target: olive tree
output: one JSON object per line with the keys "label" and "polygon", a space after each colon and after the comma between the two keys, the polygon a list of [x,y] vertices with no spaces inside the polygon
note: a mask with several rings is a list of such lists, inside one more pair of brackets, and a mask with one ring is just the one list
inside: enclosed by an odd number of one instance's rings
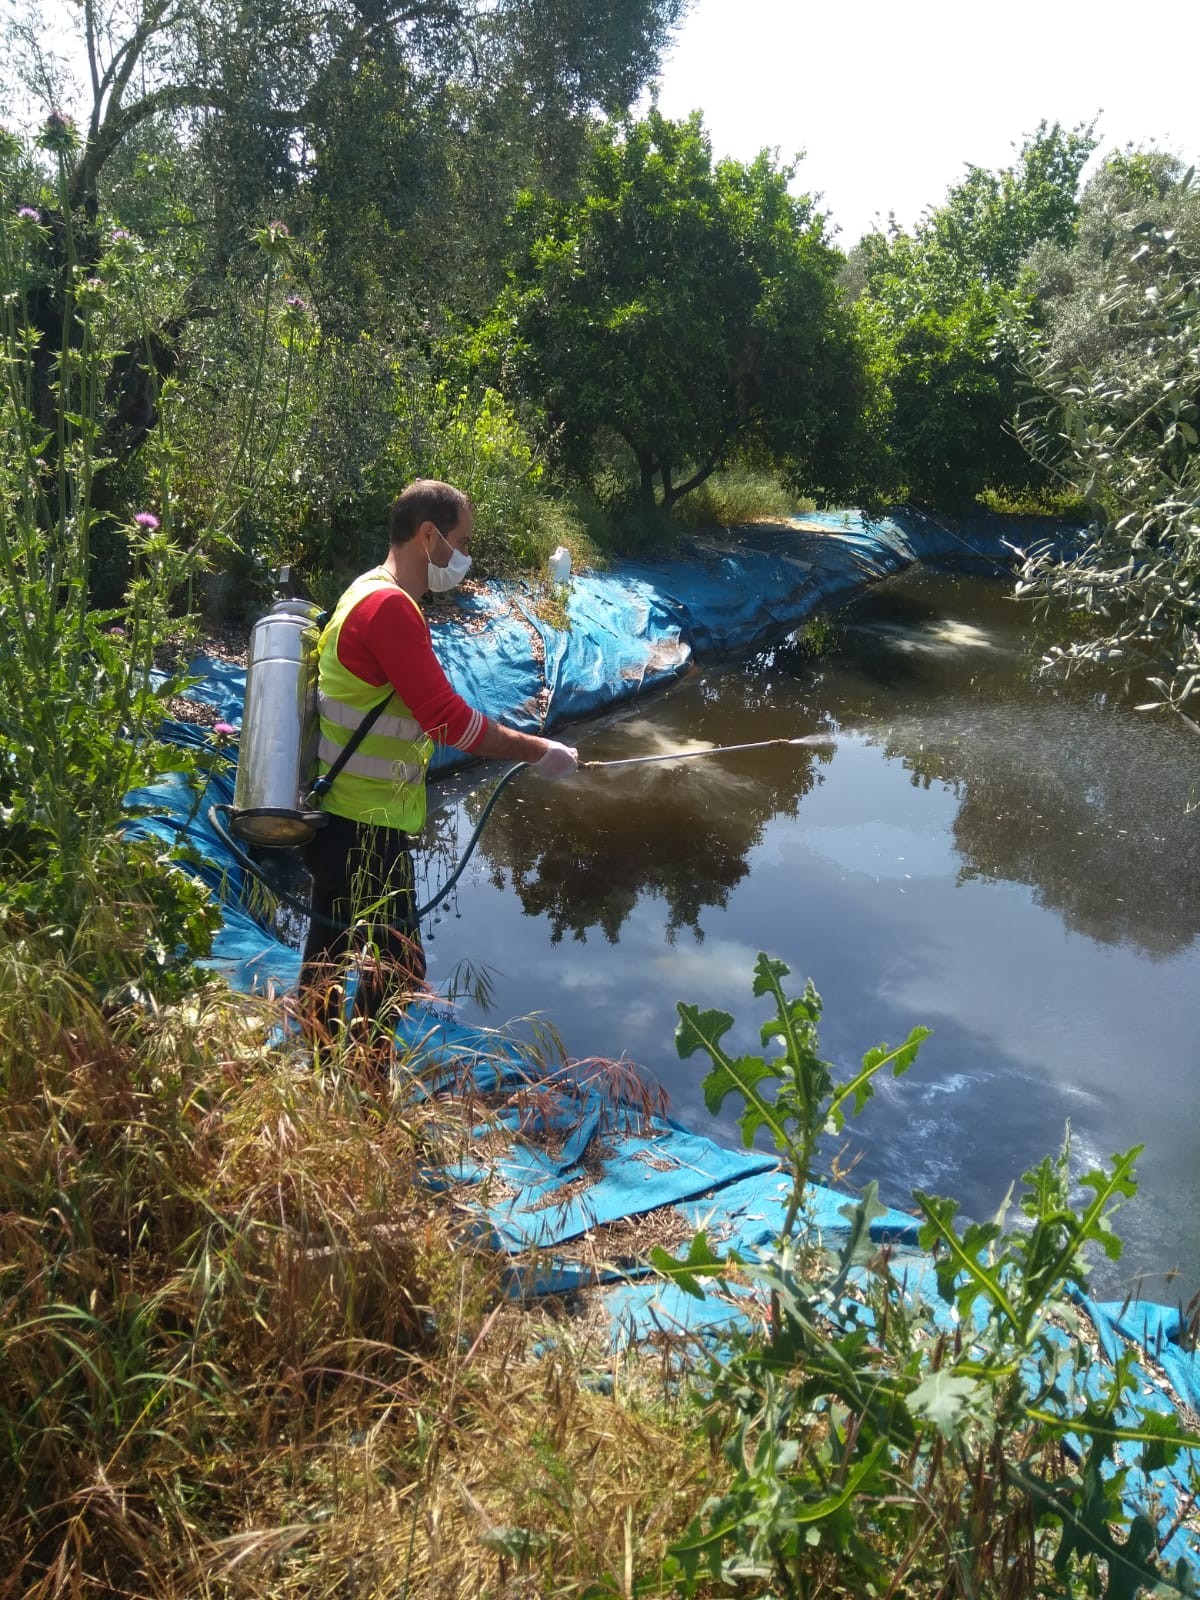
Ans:
{"label": "olive tree", "polygon": [[523,84],[531,110],[618,110],[629,103],[656,71],[661,51],[683,9],[683,0],[337,0],[316,10],[293,0],[261,0],[250,6],[228,0],[81,0],[75,42],[54,55],[45,44],[62,30],[62,14],[28,0],[6,23],[7,46],[28,92],[48,109],[74,93],[81,101],[79,153],[72,174],[72,197],[78,205],[96,201],[102,171],[123,143],[145,122],[167,118],[201,129],[214,115],[241,144],[241,160],[274,170],[277,181],[303,176],[312,136],[328,113],[328,94],[346,90],[348,71],[370,65],[385,42],[402,56],[408,84],[394,84],[395,93],[426,92],[429,83]]}
{"label": "olive tree", "polygon": [[1094,179],[1083,199],[1079,238],[1072,250],[1044,251],[1033,259],[1044,310],[1041,323],[1028,316],[1016,329],[1034,398],[1026,405],[1022,433],[1030,450],[1085,497],[1094,517],[1090,538],[1066,559],[1051,551],[1031,554],[1024,571],[1024,584],[1087,615],[1090,624],[1080,638],[1057,654],[1065,664],[1112,662],[1149,680],[1155,705],[1185,706],[1200,693],[1200,186],[1170,158],[1153,155],[1114,156]]}

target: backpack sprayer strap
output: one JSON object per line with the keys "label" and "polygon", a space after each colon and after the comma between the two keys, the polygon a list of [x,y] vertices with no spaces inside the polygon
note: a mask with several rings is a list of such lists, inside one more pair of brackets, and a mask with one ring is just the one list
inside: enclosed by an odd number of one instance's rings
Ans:
{"label": "backpack sprayer strap", "polygon": [[305,804],[317,809],[329,791],[340,772],[354,754],[393,696],[393,690],[389,684],[386,695],[366,713],[342,748],[328,771],[317,778],[305,798]]}

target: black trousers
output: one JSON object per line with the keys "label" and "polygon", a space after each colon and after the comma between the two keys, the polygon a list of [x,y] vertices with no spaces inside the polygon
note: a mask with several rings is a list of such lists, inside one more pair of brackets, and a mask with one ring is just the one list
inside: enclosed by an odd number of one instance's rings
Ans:
{"label": "black trousers", "polygon": [[353,1016],[366,1027],[376,1020],[391,994],[399,998],[421,986],[427,969],[417,921],[412,856],[415,837],[396,829],[368,825],[330,814],[302,854],[313,880],[312,917],[305,946],[300,981],[301,1006],[315,1005],[315,1020],[331,1033],[340,1025],[343,1015],[342,984],[348,956],[367,954],[361,963]]}

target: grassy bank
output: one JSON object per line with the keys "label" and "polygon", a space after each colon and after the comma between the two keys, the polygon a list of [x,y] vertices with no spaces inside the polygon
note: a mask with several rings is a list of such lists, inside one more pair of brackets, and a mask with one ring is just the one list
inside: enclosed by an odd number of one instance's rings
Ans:
{"label": "grassy bank", "polygon": [[457,1118],[396,1099],[351,1051],[315,1070],[262,1052],[263,1017],[215,987],[176,1007],[103,1015],[62,971],[32,991],[11,945],[3,953],[0,1125],[0,1559],[8,1594],[170,1596],[357,1593],[436,1596],[578,1591],[601,1572],[651,1569],[709,1492],[709,1448],[682,1419],[687,1404],[650,1367],[615,1368],[606,1331],[520,1312],[500,1295],[495,1258],[474,1248],[466,1212],[422,1186],[418,1171],[453,1154]]}

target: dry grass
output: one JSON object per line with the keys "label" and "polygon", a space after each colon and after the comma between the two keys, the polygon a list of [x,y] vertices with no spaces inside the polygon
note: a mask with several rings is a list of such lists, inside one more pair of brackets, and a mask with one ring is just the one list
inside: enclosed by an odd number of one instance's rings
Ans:
{"label": "dry grass", "polygon": [[[8,946],[0,958],[0,1596],[136,1596],[577,1594],[606,1572],[620,1593],[653,1570],[708,1491],[709,1455],[681,1423],[672,1391],[609,1355],[605,1333],[516,1308],[499,1294],[499,1262],[471,1245],[470,1218],[451,1196],[430,1196],[419,1170],[445,1158],[453,1123],[443,1104],[394,1098],[365,1051],[333,1049],[317,1069],[263,1052],[264,1018],[218,987],[171,1011],[104,1014],[62,967],[28,965]],[[558,1088],[518,1091],[528,1124],[577,1090],[565,1078]]]}
{"label": "dry grass", "polygon": [[[614,1337],[598,1290],[524,1307],[504,1297],[501,1261],[474,1245],[474,1195],[431,1195],[420,1176],[462,1146],[499,1148],[500,1130],[480,1140],[479,1126],[504,1111],[521,1137],[555,1148],[565,1114],[603,1083],[613,1102],[580,1166],[585,1183],[609,1130],[655,1109],[624,1064],[589,1063],[491,1095],[442,1100],[394,1094],[369,1049],[330,1041],[309,1061],[266,1054],[263,1015],[217,986],[170,1010],[105,1013],[55,961],[30,964],[18,945],[0,943],[0,1598],[153,1600],[331,1600],[350,1595],[402,1600],[522,1600],[677,1592],[666,1558],[706,1501],[730,1487],[733,1413],[718,1406],[702,1420],[680,1374],[696,1370],[700,1339],[666,1331],[630,1353]],[[1007,1466],[1028,1444],[1015,1434],[969,1460],[928,1439],[897,1465],[893,1493],[864,1510],[863,1537],[880,1543],[893,1597],[1039,1593],[1042,1560],[1028,1500],[1005,1489]],[[596,1279],[644,1260],[652,1246],[681,1247],[690,1231],[679,1210],[666,1208],[594,1229],[557,1256]],[[806,1593],[838,1597],[859,1568],[814,1549]],[[738,1586],[744,1597],[771,1593],[766,1574]],[[804,1425],[815,1446],[825,1423]]]}
{"label": "dry grass", "polygon": [[[621,1375],[602,1342],[579,1344],[568,1326],[543,1325],[513,1307],[498,1307],[460,1358],[426,1365],[405,1400],[381,1407],[378,1422],[332,1444],[272,1505],[262,1530],[249,1528],[219,1549],[225,1593],[245,1594],[428,1596],[443,1600],[474,1600],[479,1596],[573,1595],[609,1574],[616,1594],[632,1593],[633,1576],[650,1576],[708,1489],[709,1452],[688,1441],[667,1397],[653,1392],[645,1375]],[[549,1337],[556,1343],[549,1353],[535,1352],[535,1344]]]}

